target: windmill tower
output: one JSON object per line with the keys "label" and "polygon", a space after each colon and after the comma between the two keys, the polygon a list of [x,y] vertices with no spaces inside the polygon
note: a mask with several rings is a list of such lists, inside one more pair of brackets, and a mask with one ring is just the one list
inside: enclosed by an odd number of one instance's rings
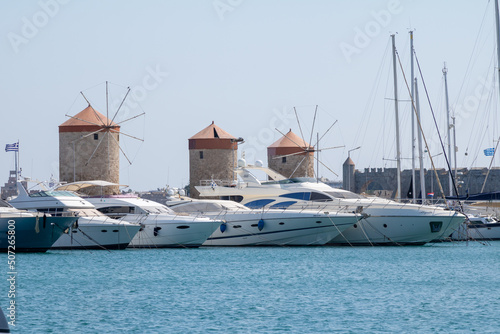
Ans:
{"label": "windmill tower", "polygon": [[[59,156],[60,174],[59,178],[61,182],[68,182],[95,180],[103,180],[115,183],[119,183],[119,144],[120,126],[113,122],[103,115],[89,106],[76,115],[59,126]],[[110,131],[104,131],[103,126],[110,123]],[[119,189],[111,189],[111,192],[117,192]]]}
{"label": "windmill tower", "polygon": [[314,177],[314,148],[290,130],[289,132],[267,148],[268,156],[268,167],[287,177]]}
{"label": "windmill tower", "polygon": [[189,145],[190,187],[190,196],[198,199],[199,193],[194,187],[200,185],[200,181],[207,180],[230,182],[235,179],[234,171],[237,161],[237,144],[243,142],[243,138],[237,138],[231,135],[213,123],[188,139]]}
{"label": "windmill tower", "polygon": [[[134,116],[118,123],[114,121],[131,89],[129,88],[112,119],[107,118],[108,110],[105,116],[95,109],[85,95],[81,93],[89,105],[74,116],[67,116],[71,118],[59,126],[59,182],[71,182],[95,180],[102,180],[119,184],[120,150],[130,164],[130,160],[120,146],[120,134],[142,141],[141,139],[122,132],[120,124],[143,115],[144,113]],[[117,186],[100,189],[93,187],[81,191],[89,195],[116,194],[120,191]],[[108,81],[106,82],[106,109],[108,109]]]}

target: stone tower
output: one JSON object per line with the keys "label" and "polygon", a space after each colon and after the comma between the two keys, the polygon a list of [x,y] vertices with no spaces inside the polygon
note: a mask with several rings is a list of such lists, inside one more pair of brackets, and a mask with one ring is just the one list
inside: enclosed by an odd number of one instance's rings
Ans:
{"label": "stone tower", "polygon": [[355,192],[355,165],[351,158],[349,156],[344,163],[343,166],[343,189],[350,191]]}
{"label": "stone tower", "polygon": [[194,187],[200,185],[202,180],[219,180],[226,183],[231,182],[235,179],[234,169],[237,163],[237,150],[238,142],[242,142],[243,138],[236,138],[213,123],[187,140],[189,141],[190,180],[190,196],[194,198],[199,198],[199,193]]}
{"label": "stone tower", "polygon": [[267,148],[268,154],[268,167],[272,169],[286,177],[314,177],[314,155],[313,148],[305,141],[290,130],[287,134],[278,140]]}
{"label": "stone tower", "polygon": [[[90,106],[89,106],[59,126],[59,178],[60,182],[68,182],[96,180],[103,180],[115,183],[119,183],[119,142],[120,126],[110,120]],[[92,187],[85,191],[81,191],[91,195],[104,193],[109,194],[118,193],[118,187],[106,187],[103,189],[96,189],[96,187]]]}

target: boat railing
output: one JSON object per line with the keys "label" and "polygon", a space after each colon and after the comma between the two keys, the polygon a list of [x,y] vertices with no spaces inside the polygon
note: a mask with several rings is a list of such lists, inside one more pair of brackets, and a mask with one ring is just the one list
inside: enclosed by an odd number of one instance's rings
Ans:
{"label": "boat railing", "polygon": [[25,212],[1,212],[0,214],[0,218],[16,218],[31,217],[33,216],[29,215]]}
{"label": "boat railing", "polygon": [[37,217],[42,218],[43,216],[50,217],[75,217],[76,215],[72,212],[58,212],[57,214],[51,213],[36,212],[28,211],[14,211],[10,212],[0,212],[0,218],[22,218]]}
{"label": "boat railing", "polygon": [[200,180],[200,186],[210,186],[214,187],[217,186],[226,187],[235,186],[235,185],[234,181],[230,180],[210,179],[208,180]]}

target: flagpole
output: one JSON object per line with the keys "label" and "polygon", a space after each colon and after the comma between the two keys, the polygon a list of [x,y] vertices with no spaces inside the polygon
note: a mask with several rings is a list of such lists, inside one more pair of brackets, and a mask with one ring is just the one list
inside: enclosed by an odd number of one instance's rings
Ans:
{"label": "flagpole", "polygon": [[17,150],[15,153],[16,155],[15,159],[16,159],[15,165],[16,171],[16,183],[19,179],[19,140],[18,138],[17,145],[18,149]]}
{"label": "flagpole", "polygon": [[19,179],[19,140],[15,143],[11,144],[7,144],[5,147],[5,151],[8,152],[14,152],[15,154],[15,165],[16,181],[20,180]]}

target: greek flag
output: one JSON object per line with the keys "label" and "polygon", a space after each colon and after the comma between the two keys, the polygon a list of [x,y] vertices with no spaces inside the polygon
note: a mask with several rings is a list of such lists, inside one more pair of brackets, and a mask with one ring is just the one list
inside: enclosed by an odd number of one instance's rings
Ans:
{"label": "greek flag", "polygon": [[495,149],[493,148],[488,148],[484,150],[484,155],[487,156],[493,156],[494,154]]}
{"label": "greek flag", "polygon": [[19,142],[11,144],[8,144],[6,145],[5,150],[7,152],[18,152],[19,150]]}

